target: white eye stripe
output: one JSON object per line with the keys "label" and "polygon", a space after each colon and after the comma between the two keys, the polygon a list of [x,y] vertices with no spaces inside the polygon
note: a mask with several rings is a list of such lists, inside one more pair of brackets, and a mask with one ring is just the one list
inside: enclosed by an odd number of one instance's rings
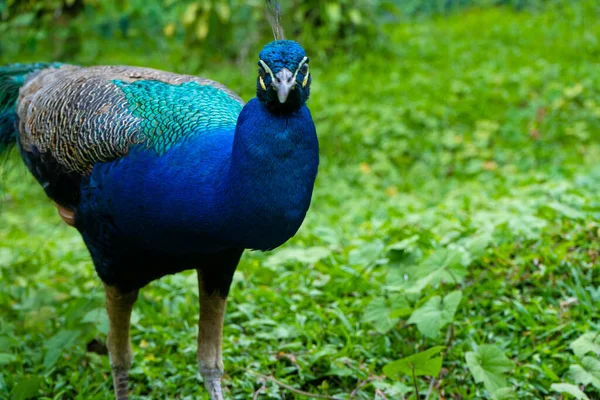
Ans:
{"label": "white eye stripe", "polygon": [[263,60],[259,60],[260,63],[263,68],[271,77],[273,81],[275,81],[275,77],[272,71],[268,66]]}
{"label": "white eye stripe", "polygon": [[[305,56],[301,62],[299,63],[298,67],[295,72],[293,76],[293,80],[295,80],[299,71],[308,61],[308,57]],[[309,74],[308,70],[306,74],[305,80],[306,82],[306,76],[307,78]],[[303,85],[305,85],[304,83]],[[308,68],[308,65],[307,66]]]}
{"label": "white eye stripe", "polygon": [[308,57],[305,56],[301,62],[299,63],[298,68],[299,69],[306,63],[308,62]]}

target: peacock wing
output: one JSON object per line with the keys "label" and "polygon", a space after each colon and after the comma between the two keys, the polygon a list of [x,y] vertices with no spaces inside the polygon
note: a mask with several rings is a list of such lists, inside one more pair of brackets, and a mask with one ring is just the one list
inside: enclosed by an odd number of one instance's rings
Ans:
{"label": "peacock wing", "polygon": [[42,70],[29,78],[21,90],[17,105],[19,125],[19,141],[23,153],[37,154],[46,169],[59,169],[61,174],[85,176],[89,174],[96,163],[109,161],[125,156],[133,145],[140,145],[161,153],[193,136],[216,129],[234,127],[244,102],[233,92],[219,83],[206,79],[145,68],[118,66],[81,67],[64,65],[59,68]]}

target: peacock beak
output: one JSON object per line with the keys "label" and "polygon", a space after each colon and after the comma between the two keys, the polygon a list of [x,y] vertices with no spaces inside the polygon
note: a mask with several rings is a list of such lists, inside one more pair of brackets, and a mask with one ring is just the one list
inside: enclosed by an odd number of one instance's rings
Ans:
{"label": "peacock beak", "polygon": [[296,84],[294,77],[291,71],[286,68],[282,68],[276,75],[275,73],[275,79],[272,84],[277,93],[278,99],[281,103],[285,103],[288,97],[290,92]]}

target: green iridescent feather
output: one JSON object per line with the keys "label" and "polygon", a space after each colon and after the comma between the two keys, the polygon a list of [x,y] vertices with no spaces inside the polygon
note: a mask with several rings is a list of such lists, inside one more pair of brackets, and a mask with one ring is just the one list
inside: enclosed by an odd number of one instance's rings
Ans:
{"label": "green iridescent feather", "polygon": [[122,90],[129,104],[129,109],[133,115],[141,119],[141,141],[161,154],[168,150],[174,145],[199,132],[203,133],[230,127],[235,127],[238,116],[242,109],[242,105],[224,91],[209,85],[202,85],[195,82],[187,82],[180,85],[173,85],[158,81],[142,80],[130,83],[114,79],[114,83]]}

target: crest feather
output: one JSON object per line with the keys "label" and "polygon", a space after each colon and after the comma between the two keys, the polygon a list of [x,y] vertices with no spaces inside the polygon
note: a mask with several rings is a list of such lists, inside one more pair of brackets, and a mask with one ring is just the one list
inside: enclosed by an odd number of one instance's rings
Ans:
{"label": "crest feather", "polygon": [[278,1],[274,0],[266,0],[267,12],[269,22],[271,25],[275,41],[276,40],[284,40],[285,38],[284,32],[281,23],[281,9]]}

